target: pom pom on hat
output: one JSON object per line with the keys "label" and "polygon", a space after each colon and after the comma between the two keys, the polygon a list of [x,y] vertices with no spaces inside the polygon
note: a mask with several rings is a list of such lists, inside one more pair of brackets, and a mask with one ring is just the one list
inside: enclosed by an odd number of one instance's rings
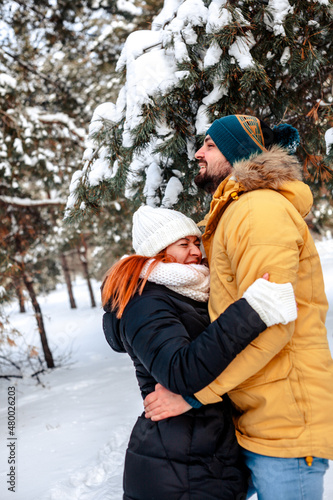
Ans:
{"label": "pom pom on hat", "polygon": [[273,128],[274,138],[274,143],[282,146],[289,150],[290,153],[294,154],[297,148],[300,143],[300,137],[298,132],[295,128],[288,124],[281,124]]}
{"label": "pom pom on hat", "polygon": [[182,238],[189,236],[196,236],[201,238],[201,233],[194,221],[181,213],[170,209],[160,208],[153,208],[147,205],[139,208],[133,215],[132,244],[136,254],[150,257],[154,256],[167,247]]}

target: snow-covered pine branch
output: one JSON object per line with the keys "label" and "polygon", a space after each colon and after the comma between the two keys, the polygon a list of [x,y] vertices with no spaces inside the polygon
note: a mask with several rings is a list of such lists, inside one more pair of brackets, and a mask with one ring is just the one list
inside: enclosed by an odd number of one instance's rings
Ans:
{"label": "snow-covered pine branch", "polygon": [[3,203],[9,205],[25,207],[31,207],[54,206],[64,206],[66,203],[66,199],[60,199],[62,198],[54,199],[35,200],[28,198],[23,198],[6,196],[0,195],[0,203]]}
{"label": "snow-covered pine branch", "polygon": [[[153,22],[151,30],[136,31],[129,35],[117,63],[117,70],[124,76],[124,84],[120,91],[116,102],[99,105],[92,117],[83,165],[74,175],[66,213],[68,217],[88,213],[90,205],[95,208],[107,198],[116,198],[120,191],[138,204],[144,202],[154,206],[175,207],[190,214],[201,210],[204,199],[192,183],[196,173],[194,154],[211,122],[217,117],[229,114],[255,114],[272,125],[290,120],[299,131],[308,148],[297,152],[303,161],[308,154],[323,158],[323,134],[332,115],[332,106],[317,106],[315,116],[307,116],[319,98],[328,103],[332,102],[332,77],[328,70],[333,61],[332,48],[328,27],[332,25],[332,11],[328,0],[297,2],[270,0],[266,2],[230,2],[226,0],[165,0],[163,9]],[[313,123],[314,119],[317,123],[314,132]]]}

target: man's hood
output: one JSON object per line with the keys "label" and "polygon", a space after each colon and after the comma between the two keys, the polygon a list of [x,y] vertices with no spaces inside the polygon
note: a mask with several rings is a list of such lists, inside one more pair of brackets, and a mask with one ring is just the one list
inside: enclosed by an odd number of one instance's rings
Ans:
{"label": "man's hood", "polygon": [[302,180],[301,165],[295,156],[291,155],[284,149],[279,146],[274,146],[269,150],[255,155],[246,160],[242,160],[234,164],[233,171],[233,175],[242,185],[245,191],[251,191],[259,189],[271,189],[278,190],[286,182],[298,180]]}
{"label": "man's hood", "polygon": [[302,168],[296,157],[290,154],[284,149],[279,146],[273,146],[270,150],[263,152],[248,159],[237,162],[234,166],[232,177],[237,179],[240,185],[241,191],[247,192],[259,189],[270,189],[278,191],[291,202],[303,217],[308,214],[312,206],[313,199],[310,188],[301,181],[302,177]]}
{"label": "man's hood", "polygon": [[269,189],[277,191],[291,203],[304,219],[312,208],[313,198],[310,188],[301,179],[302,168],[298,160],[284,149],[278,146],[274,146],[269,150],[236,163],[235,164],[231,175],[221,182],[213,196],[210,207],[210,211],[199,225],[205,227],[205,231],[202,238],[205,249],[207,255],[209,255],[212,237],[221,218],[224,212],[231,203],[237,203],[237,201],[242,194],[256,190],[263,189]]}
{"label": "man's hood", "polygon": [[219,219],[229,202],[236,200],[243,193],[261,189],[271,189],[277,191],[288,199],[295,207],[304,219],[312,207],[313,199],[310,187],[301,181],[302,175],[302,168],[296,157],[291,155],[284,149],[279,146],[274,146],[269,150],[253,156],[246,160],[240,161],[234,164],[233,173],[227,178],[221,182],[213,196],[209,213],[199,225],[204,226],[207,224],[208,220]]}

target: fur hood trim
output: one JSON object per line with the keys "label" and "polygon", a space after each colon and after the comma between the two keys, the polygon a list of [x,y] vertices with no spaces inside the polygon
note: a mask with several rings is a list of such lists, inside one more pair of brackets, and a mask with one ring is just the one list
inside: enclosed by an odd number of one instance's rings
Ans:
{"label": "fur hood trim", "polygon": [[261,189],[272,189],[277,190],[286,182],[298,180],[302,180],[302,168],[299,162],[295,156],[289,154],[286,149],[275,145],[268,150],[252,156],[246,160],[242,160],[234,164],[233,170],[232,174],[242,186],[245,192]]}

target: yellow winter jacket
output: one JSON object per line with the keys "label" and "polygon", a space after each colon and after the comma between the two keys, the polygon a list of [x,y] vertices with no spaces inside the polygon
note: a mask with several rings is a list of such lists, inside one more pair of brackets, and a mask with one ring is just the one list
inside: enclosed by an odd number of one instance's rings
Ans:
{"label": "yellow winter jacket", "polygon": [[301,168],[296,159],[277,147],[234,165],[233,174],[223,181],[214,195],[206,222],[206,228],[203,240],[211,271],[211,288],[209,306],[211,321],[215,319],[233,302],[241,297],[250,284],[268,271],[271,281],[279,283],[292,282],[298,306],[297,322],[270,327],[246,348],[213,383],[195,395],[204,405],[220,401],[223,394],[228,393],[236,409],[235,425],[239,444],[250,451],[264,455],[282,457],[301,457],[312,456],[333,459],[333,363],[328,344],[325,323],[327,304],[320,261],[312,238],[304,219],[312,204],[312,195],[307,185],[300,181]]}

